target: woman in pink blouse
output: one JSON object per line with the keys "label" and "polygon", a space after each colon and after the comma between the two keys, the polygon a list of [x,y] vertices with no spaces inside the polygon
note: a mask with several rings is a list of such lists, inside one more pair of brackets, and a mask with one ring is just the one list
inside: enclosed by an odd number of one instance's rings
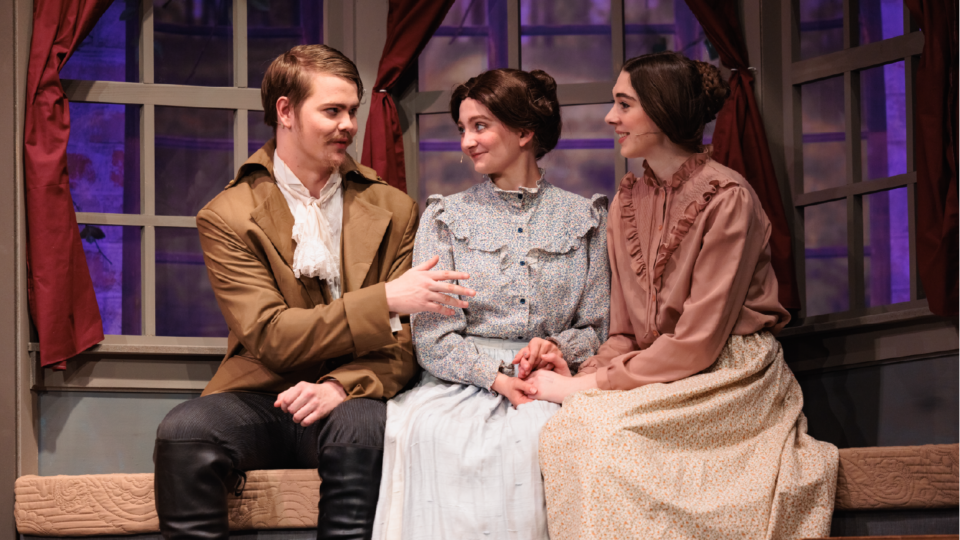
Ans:
{"label": "woman in pink blouse", "polygon": [[712,160],[701,146],[704,125],[714,118],[730,91],[716,67],[671,52],[633,58],[624,65],[613,91],[615,103],[605,120],[614,127],[624,158],[645,158],[643,176],[625,175],[608,214],[608,248],[612,272],[610,337],[572,378],[553,353],[538,359],[518,358],[527,370],[541,367],[527,378],[537,389],[536,397],[564,405],[542,431],[540,446],[551,538],[795,538],[827,536],[831,525],[838,456],[837,448],[807,436],[801,391],[774,336],[790,319],[777,297],[777,281],[770,263],[770,224],[751,186],[740,174]]}

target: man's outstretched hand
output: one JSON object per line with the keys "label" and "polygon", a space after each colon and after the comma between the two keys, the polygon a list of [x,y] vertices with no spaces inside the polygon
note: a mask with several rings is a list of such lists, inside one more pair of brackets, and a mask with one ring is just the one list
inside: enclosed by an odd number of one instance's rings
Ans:
{"label": "man's outstretched hand", "polygon": [[303,381],[279,394],[273,406],[281,408],[284,412],[292,414],[294,422],[306,427],[327,416],[337,406],[345,401],[346,394],[340,383],[334,380],[328,380],[318,384]]}
{"label": "man's outstretched hand", "polygon": [[453,307],[467,308],[469,304],[450,295],[455,295],[472,297],[476,294],[473,290],[450,283],[443,283],[447,281],[469,279],[469,274],[461,272],[430,270],[439,262],[439,257],[435,256],[429,260],[412,268],[396,279],[386,283],[387,302],[391,313],[400,314],[409,314],[428,311],[448,315],[454,315]]}

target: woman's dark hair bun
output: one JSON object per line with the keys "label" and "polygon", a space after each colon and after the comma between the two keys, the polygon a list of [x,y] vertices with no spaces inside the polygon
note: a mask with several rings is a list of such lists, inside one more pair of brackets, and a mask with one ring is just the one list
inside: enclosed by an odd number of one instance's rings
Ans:
{"label": "woman's dark hair bun", "polygon": [[730,90],[728,82],[724,80],[720,71],[716,66],[705,62],[695,61],[695,64],[700,74],[702,83],[703,91],[701,99],[703,100],[705,116],[704,123],[708,123],[713,120],[722,108],[725,101],[730,94]]}
{"label": "woman's dark hair bun", "polygon": [[557,83],[554,78],[544,71],[542,70],[533,70],[528,73],[540,83],[540,92],[549,99],[556,100]]}

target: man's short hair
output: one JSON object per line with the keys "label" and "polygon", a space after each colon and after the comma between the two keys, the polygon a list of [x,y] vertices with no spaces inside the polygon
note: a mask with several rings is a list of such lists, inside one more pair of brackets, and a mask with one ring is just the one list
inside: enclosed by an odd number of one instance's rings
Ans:
{"label": "man's short hair", "polygon": [[363,85],[355,64],[339,51],[328,46],[320,44],[296,46],[274,59],[266,71],[261,88],[261,97],[264,110],[264,122],[275,130],[278,124],[276,104],[280,97],[287,97],[295,114],[299,114],[300,106],[310,96],[312,76],[322,73],[340,77],[356,84],[358,99],[363,99]]}

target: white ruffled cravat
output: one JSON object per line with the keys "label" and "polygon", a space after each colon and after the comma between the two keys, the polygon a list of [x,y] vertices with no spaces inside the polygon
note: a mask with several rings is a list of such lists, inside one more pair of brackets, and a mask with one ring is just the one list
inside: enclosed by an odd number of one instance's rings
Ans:
{"label": "white ruffled cravat", "polygon": [[334,290],[335,296],[339,298],[340,259],[339,250],[339,226],[335,231],[324,214],[324,206],[335,196],[340,195],[342,178],[336,170],[321,190],[317,198],[301,193],[302,183],[275,152],[274,157],[274,172],[278,186],[288,202],[295,221],[292,233],[292,237],[296,244],[292,266],[296,277],[306,276],[319,278],[328,282]]}

